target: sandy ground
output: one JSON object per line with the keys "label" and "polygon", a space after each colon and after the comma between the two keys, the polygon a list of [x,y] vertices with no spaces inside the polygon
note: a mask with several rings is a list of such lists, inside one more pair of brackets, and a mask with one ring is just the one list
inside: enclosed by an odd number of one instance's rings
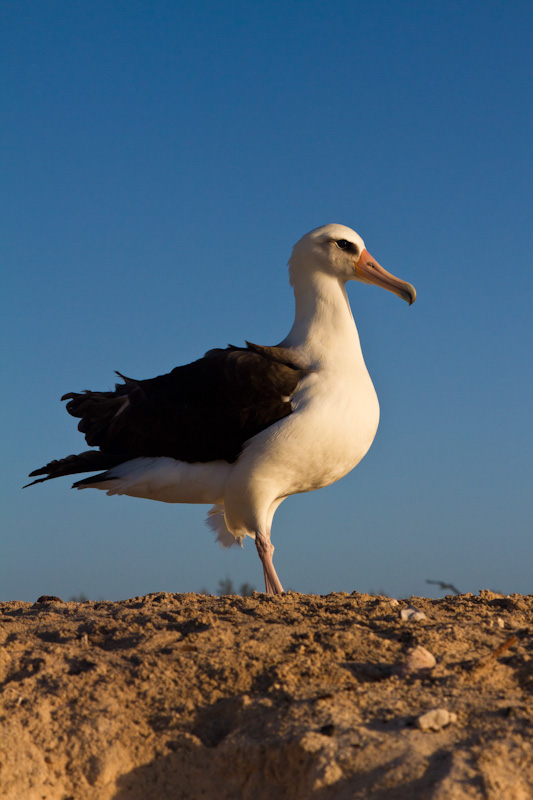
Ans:
{"label": "sandy ground", "polygon": [[405,601],[353,593],[321,597],[290,593],[273,599],[257,593],[248,598],[159,593],[120,602],[13,602],[0,604],[0,721],[0,796],[5,800],[278,800],[363,800],[464,800],[531,800],[533,796],[533,596],[504,596],[483,592],[437,600],[415,598]]}

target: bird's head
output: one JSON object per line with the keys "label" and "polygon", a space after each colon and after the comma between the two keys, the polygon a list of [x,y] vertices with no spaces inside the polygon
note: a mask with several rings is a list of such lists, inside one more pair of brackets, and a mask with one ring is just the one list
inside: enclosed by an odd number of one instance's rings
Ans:
{"label": "bird's head", "polygon": [[369,254],[361,237],[353,230],[345,226],[337,224],[328,224],[315,229],[300,239],[294,246],[290,261],[291,283],[295,280],[297,274],[301,274],[311,269],[335,276],[342,281],[355,280],[363,283],[374,284],[394,293],[411,304],[415,301],[416,292],[413,286],[388,272]]}

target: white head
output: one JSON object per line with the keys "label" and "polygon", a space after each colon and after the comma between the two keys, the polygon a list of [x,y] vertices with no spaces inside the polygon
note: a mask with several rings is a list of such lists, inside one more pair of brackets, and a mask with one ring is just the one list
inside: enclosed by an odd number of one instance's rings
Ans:
{"label": "white head", "polygon": [[370,256],[361,237],[353,230],[345,226],[337,224],[328,224],[313,230],[300,239],[294,247],[289,263],[291,284],[315,271],[336,277],[343,284],[349,280],[378,285],[398,295],[412,304],[417,296],[414,287],[410,284],[397,278],[382,267]]}

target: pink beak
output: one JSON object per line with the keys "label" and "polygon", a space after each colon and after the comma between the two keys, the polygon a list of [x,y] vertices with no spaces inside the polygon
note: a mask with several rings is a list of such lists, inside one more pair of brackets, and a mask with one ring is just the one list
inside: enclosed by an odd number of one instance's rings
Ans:
{"label": "pink beak", "polygon": [[411,305],[416,299],[416,290],[411,284],[396,277],[387,271],[364,249],[358,261],[354,263],[354,267],[356,276],[359,281],[370,284],[374,284],[394,293],[406,301]]}

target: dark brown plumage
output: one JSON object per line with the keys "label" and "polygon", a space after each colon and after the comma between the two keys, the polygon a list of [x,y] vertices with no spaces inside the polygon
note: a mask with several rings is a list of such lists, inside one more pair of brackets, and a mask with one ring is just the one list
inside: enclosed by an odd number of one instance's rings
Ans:
{"label": "dark brown plumage", "polygon": [[153,457],[164,456],[191,463],[224,460],[232,463],[237,459],[246,441],[279,420],[291,413],[290,397],[306,371],[294,363],[294,355],[286,348],[261,346],[248,343],[246,348],[233,347],[211,350],[202,358],[156,378],[136,381],[119,374],[125,382],[116,385],[115,391],[70,393],[63,396],[69,414],[80,419],[78,427],[84,434],[88,444],[99,449],[51,462],[44,467],[31,473],[30,477],[45,475],[34,483],[69,474],[106,469],[140,456]]}

